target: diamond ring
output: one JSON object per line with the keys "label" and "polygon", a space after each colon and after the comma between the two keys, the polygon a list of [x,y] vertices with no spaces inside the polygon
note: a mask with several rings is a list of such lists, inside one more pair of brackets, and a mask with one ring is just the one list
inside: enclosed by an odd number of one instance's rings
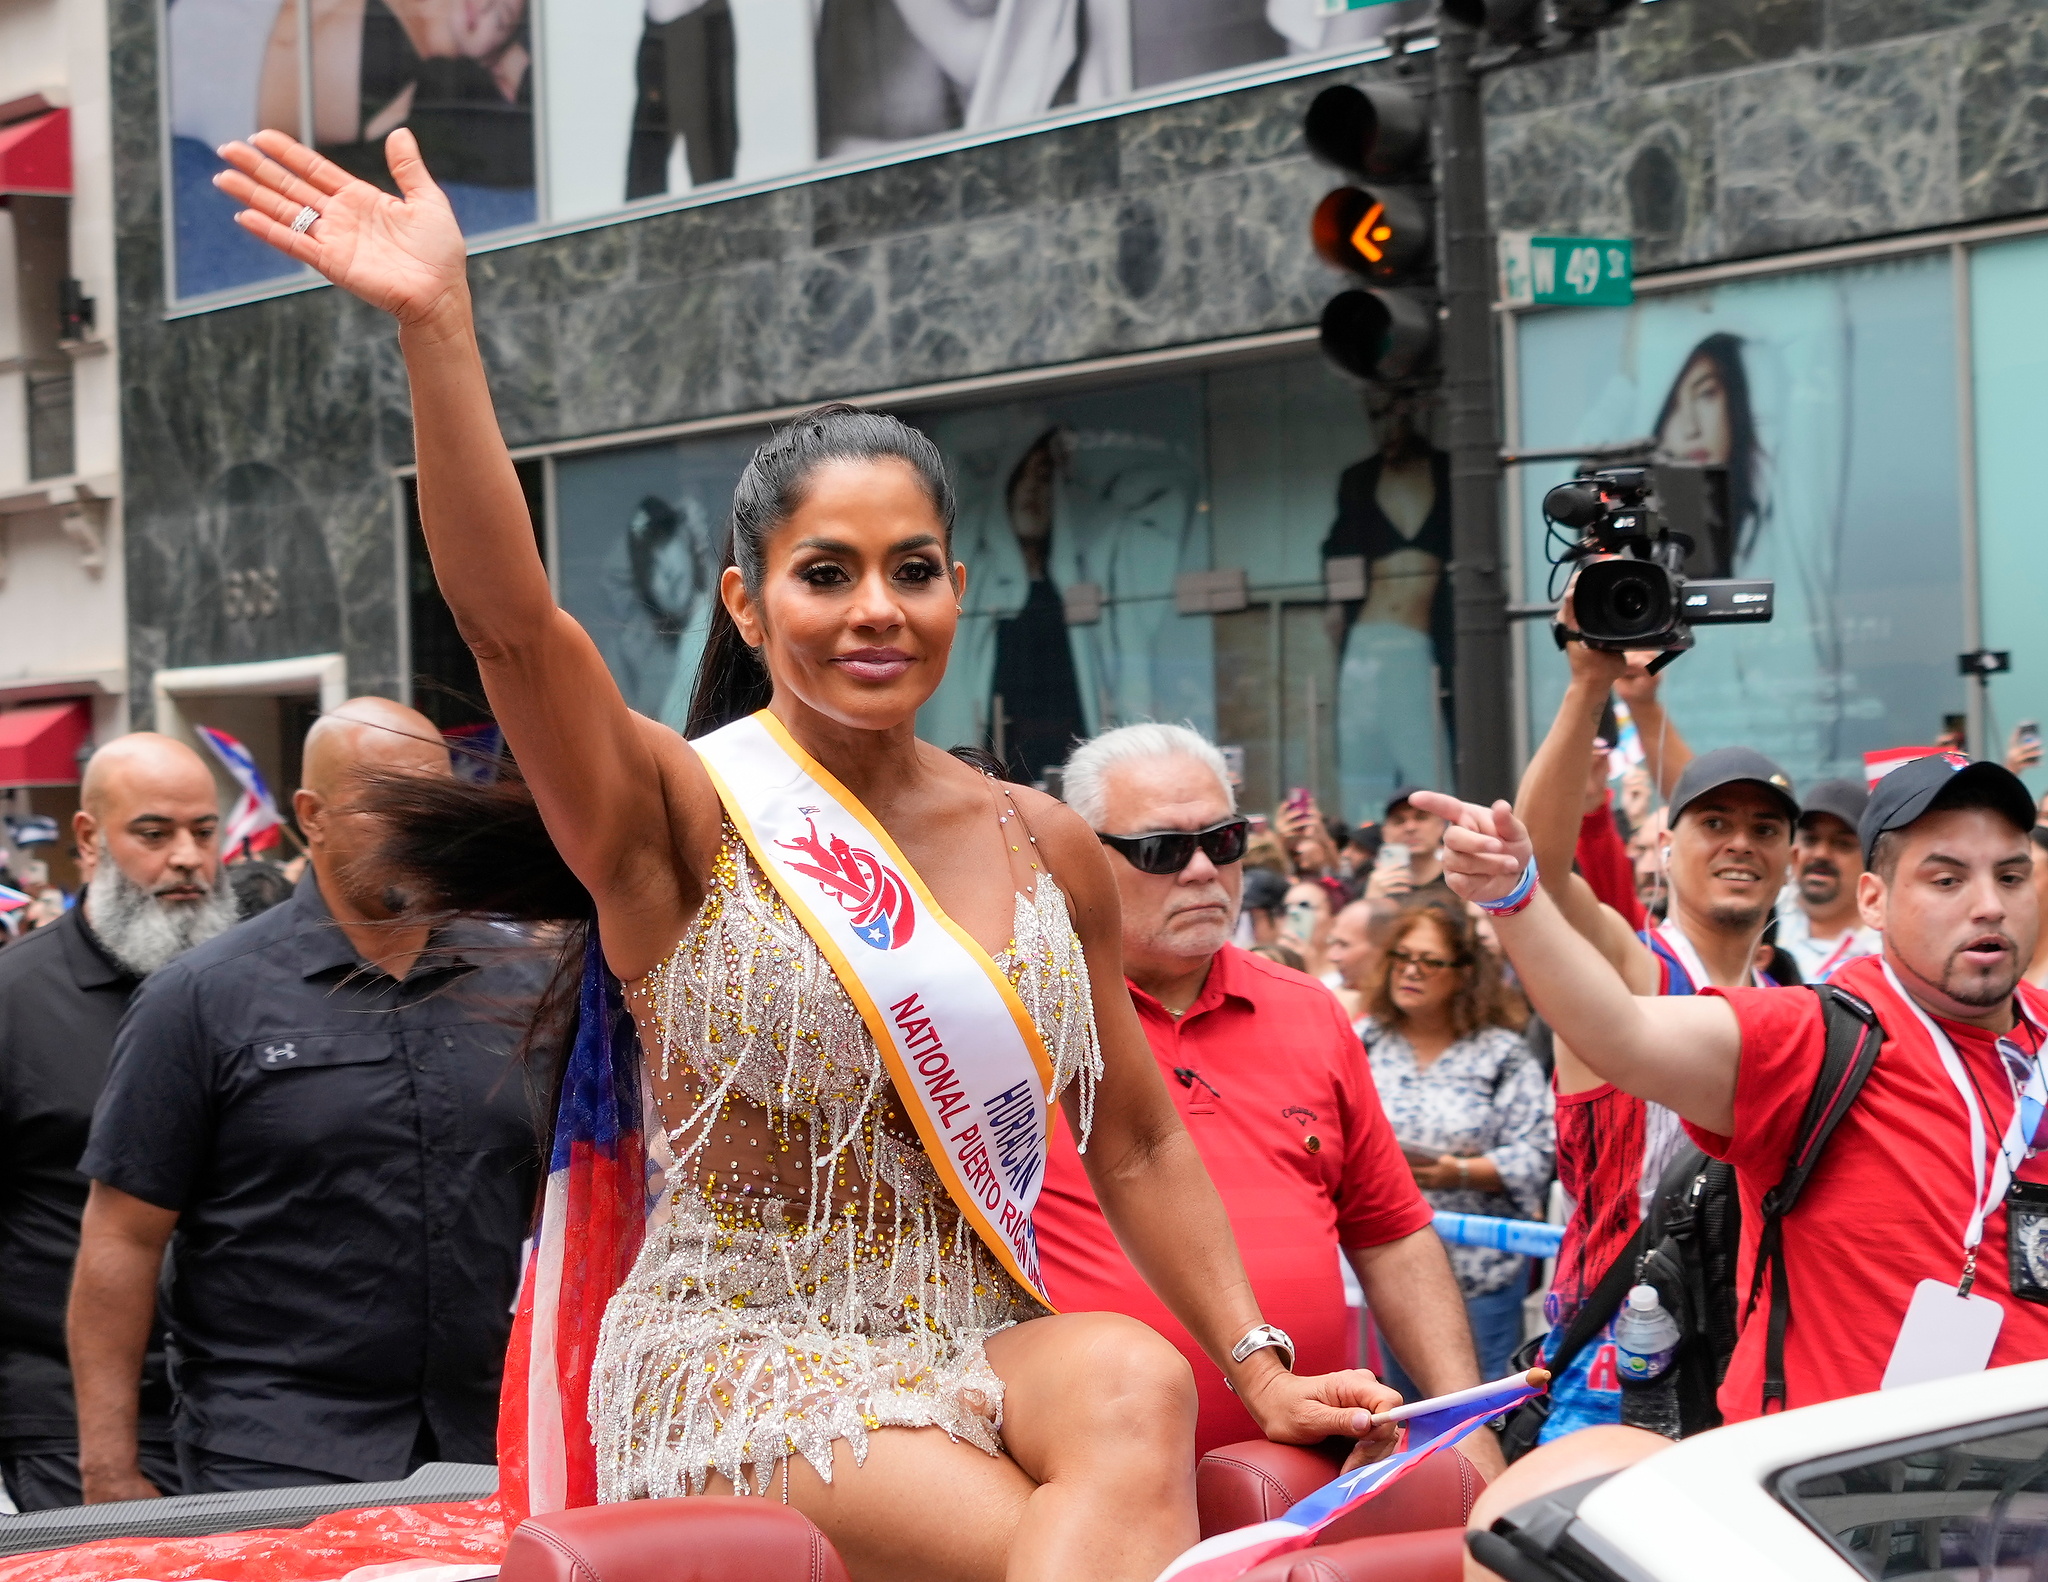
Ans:
{"label": "diamond ring", "polygon": [[321,218],[320,211],[310,206],[303,206],[289,228],[294,234],[306,234],[317,220]]}

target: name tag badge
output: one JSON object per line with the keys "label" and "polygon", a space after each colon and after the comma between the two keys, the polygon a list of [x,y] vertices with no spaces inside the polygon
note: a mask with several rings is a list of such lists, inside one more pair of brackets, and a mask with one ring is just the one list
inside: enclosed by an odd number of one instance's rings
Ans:
{"label": "name tag badge", "polygon": [[1881,1384],[1885,1390],[1982,1371],[1988,1366],[2005,1314],[2000,1303],[1979,1295],[1960,1296],[1951,1283],[1931,1279],[1921,1281],[1915,1289]]}

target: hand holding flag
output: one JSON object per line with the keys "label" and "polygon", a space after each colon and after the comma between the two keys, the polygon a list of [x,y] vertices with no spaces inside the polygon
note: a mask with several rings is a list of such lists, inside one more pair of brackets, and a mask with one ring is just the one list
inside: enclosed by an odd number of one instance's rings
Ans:
{"label": "hand holding flag", "polygon": [[1409,1445],[1394,1455],[1344,1473],[1276,1518],[1209,1538],[1187,1550],[1162,1572],[1157,1582],[1229,1582],[1265,1560],[1309,1546],[1325,1528],[1398,1480],[1427,1457],[1453,1445],[1490,1420],[1547,1388],[1550,1376],[1546,1370],[1534,1369],[1494,1382],[1373,1414],[1374,1425],[1405,1424]]}

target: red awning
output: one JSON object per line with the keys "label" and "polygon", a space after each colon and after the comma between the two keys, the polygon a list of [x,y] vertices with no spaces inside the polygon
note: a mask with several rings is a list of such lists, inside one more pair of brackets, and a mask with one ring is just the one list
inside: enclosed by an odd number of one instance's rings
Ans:
{"label": "red awning", "polygon": [[0,711],[0,789],[29,786],[63,786],[79,784],[81,773],[77,759],[78,748],[90,738],[92,729],[92,704],[84,699]]}
{"label": "red awning", "polygon": [[0,194],[69,197],[72,191],[72,161],[68,109],[56,109],[0,128]]}

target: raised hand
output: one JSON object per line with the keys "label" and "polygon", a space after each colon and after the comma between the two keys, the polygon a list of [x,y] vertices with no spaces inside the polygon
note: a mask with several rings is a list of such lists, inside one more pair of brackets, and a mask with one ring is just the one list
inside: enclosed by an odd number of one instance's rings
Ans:
{"label": "raised hand", "polygon": [[1514,890],[1533,852],[1529,834],[1506,801],[1496,801],[1490,809],[1442,793],[1425,791],[1412,794],[1412,804],[1447,821],[1442,862],[1446,882],[1456,895],[1470,902],[1500,901]]}
{"label": "raised hand", "polygon": [[[466,249],[460,229],[446,198],[428,174],[412,132],[400,127],[386,141],[386,159],[402,195],[396,198],[357,178],[284,133],[268,129],[218,150],[231,168],[214,176],[215,186],[246,206],[236,221],[260,239],[409,326],[424,323],[445,311],[466,307]],[[303,230],[292,229],[306,207],[318,211],[318,218]]]}
{"label": "raised hand", "polygon": [[[1655,702],[1660,678],[1647,670],[1648,664],[1659,656],[1656,650],[1631,651],[1625,654],[1593,647],[1577,638],[1564,644],[1568,665],[1574,678],[1611,688],[1632,707],[1645,700]],[[1576,572],[1561,604],[1558,616],[1559,623],[1568,631],[1577,631],[1574,599],[1577,577]]]}

